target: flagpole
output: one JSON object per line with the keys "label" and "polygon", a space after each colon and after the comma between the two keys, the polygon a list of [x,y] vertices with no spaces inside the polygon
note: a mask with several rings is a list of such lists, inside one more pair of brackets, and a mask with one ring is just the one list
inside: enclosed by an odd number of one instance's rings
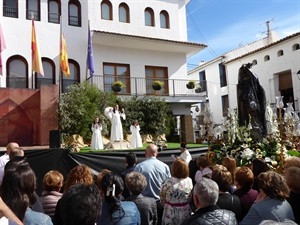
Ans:
{"label": "flagpole", "polygon": [[62,87],[61,83],[62,81],[62,72],[60,64],[61,47],[62,42],[61,38],[62,40],[62,18],[60,14],[60,27],[59,42],[59,82],[58,80],[59,84],[59,100],[60,100],[62,89],[61,91]]}
{"label": "flagpole", "polygon": [[[36,73],[32,70],[34,69],[32,68],[31,68],[31,69],[32,73],[32,89],[34,89],[34,81],[33,78],[34,80],[33,76],[34,78],[34,73]],[[31,18],[34,22],[34,16],[32,11],[31,14]],[[31,60],[33,60],[32,55],[32,51],[31,54]],[[31,62],[31,66],[32,67],[32,64],[33,65]],[[33,25],[32,28],[33,30]]]}
{"label": "flagpole", "polygon": [[[87,53],[86,64],[86,81],[88,77],[88,55]],[[90,25],[90,20],[88,20],[88,32],[91,32],[90,31],[89,27]],[[87,47],[87,52],[89,48],[88,44],[89,46],[89,44],[88,42]],[[89,33],[87,34],[90,35]],[[89,40],[87,41],[89,42]]]}

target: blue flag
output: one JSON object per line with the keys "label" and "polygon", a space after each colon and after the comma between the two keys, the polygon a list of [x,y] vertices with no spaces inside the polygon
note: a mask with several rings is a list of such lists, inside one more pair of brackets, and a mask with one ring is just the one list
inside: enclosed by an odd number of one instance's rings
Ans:
{"label": "blue flag", "polygon": [[88,23],[88,43],[87,60],[88,68],[90,72],[91,77],[94,73],[94,66],[93,49],[91,35],[90,29],[90,25]]}

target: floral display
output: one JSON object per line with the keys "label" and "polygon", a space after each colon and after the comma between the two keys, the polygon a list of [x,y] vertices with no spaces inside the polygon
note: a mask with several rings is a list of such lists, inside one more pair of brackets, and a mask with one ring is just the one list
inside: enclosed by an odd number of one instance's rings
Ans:
{"label": "floral display", "polygon": [[[282,164],[285,158],[292,154],[292,152],[298,153],[295,149],[299,144],[285,134],[284,139],[280,132],[280,127],[277,122],[277,116],[269,106],[267,106],[267,110],[266,116],[268,131],[266,135],[258,140],[253,140],[251,136],[251,122],[246,126],[240,126],[238,122],[237,109],[229,109],[228,117],[224,120],[223,127],[226,132],[220,145],[212,146],[214,153],[214,163],[221,163],[223,157],[228,156],[235,158],[238,166],[250,165],[253,159],[258,158],[264,158],[266,162],[269,162],[270,167],[278,168]],[[284,127],[287,134],[291,126]]]}

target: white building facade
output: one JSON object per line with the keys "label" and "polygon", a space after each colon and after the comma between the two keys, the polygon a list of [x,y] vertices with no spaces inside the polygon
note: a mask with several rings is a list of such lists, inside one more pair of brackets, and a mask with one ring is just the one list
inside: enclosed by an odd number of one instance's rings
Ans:
{"label": "white building facade", "polygon": [[[296,112],[299,112],[300,86],[300,34],[299,32],[279,40],[272,32],[268,37],[227,53],[215,59],[201,65],[195,69],[189,72],[189,77],[202,80],[206,80],[207,90],[210,107],[213,115],[213,119],[216,124],[223,124],[223,117],[227,116],[228,108],[238,108],[238,98],[237,94],[238,76],[239,68],[244,64],[252,63],[251,71],[258,76],[260,84],[264,89],[267,103],[274,105],[275,101],[275,96],[284,96],[284,102],[292,102]],[[193,114],[197,117],[197,112]]]}
{"label": "white building facade", "polygon": [[[1,56],[2,60],[2,76],[0,76],[0,88],[20,88],[37,89],[42,85],[52,84],[61,86],[60,90],[64,92],[69,85],[87,80],[95,84],[102,90],[111,91],[111,84],[117,80],[121,80],[126,84],[126,88],[120,93],[120,97],[134,96],[157,95],[164,97],[170,104],[175,115],[185,115],[190,116],[190,105],[206,100],[206,93],[197,93],[186,88],[187,78],[187,57],[196,53],[207,46],[197,43],[187,42],[186,5],[190,0],[177,0],[173,1],[163,0],[144,1],[140,0],[136,1],[104,0],[100,1],[82,0],[0,0],[2,8],[0,14],[2,30],[5,41],[5,48],[2,48]],[[44,71],[44,76],[32,72],[31,48],[32,16],[34,16],[35,30],[39,45]],[[70,71],[70,78],[62,75],[60,65],[60,41],[61,33],[65,35]],[[87,68],[88,24],[91,28],[94,64],[94,73],[91,77]],[[159,92],[153,91],[151,87],[154,79],[164,81],[164,89]]]}

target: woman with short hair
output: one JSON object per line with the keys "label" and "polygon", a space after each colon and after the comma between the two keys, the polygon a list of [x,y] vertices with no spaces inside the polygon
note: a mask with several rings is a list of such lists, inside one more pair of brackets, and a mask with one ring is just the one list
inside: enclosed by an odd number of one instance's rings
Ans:
{"label": "woman with short hair", "polygon": [[250,208],[256,199],[258,195],[258,193],[256,190],[252,189],[252,186],[254,181],[254,177],[253,173],[250,168],[249,168],[245,166],[241,166],[243,167],[238,167],[236,170],[235,178],[235,182],[237,189],[232,193],[240,198],[242,213],[242,217],[244,217],[248,212]]}
{"label": "woman with short hair", "polygon": [[294,222],[294,216],[292,208],[286,199],[289,195],[289,188],[283,176],[273,171],[268,171],[262,173],[258,175],[258,187],[260,192],[256,200],[256,203],[252,205],[248,213],[241,222],[240,225],[249,225],[258,224],[265,220],[272,220],[276,221],[293,220]]}
{"label": "woman with short hair", "polygon": [[55,170],[50,170],[44,175],[43,182],[43,191],[41,197],[41,201],[44,212],[46,214],[53,218],[55,211],[55,210],[58,200],[62,197],[62,193],[60,192],[63,185],[64,178],[62,174],[59,171]]}
{"label": "woman with short hair", "polygon": [[217,204],[221,209],[225,209],[230,210],[235,213],[236,217],[236,218],[239,222],[242,218],[242,213],[240,200],[237,196],[232,194],[229,192],[232,182],[232,178],[231,174],[227,169],[225,166],[219,165],[217,165],[213,167],[211,179],[215,181],[218,184],[219,188],[219,197],[217,203]]}
{"label": "woman with short hair", "polygon": [[124,200],[127,201],[133,201],[137,206],[139,210],[141,217],[141,224],[144,225],[156,225],[157,223],[157,207],[156,202],[154,198],[146,197],[141,194],[147,185],[147,181],[145,176],[138,172],[133,172],[135,171],[128,173],[125,179],[125,183],[129,191],[130,195],[129,197]]}
{"label": "woman with short hair", "polygon": [[172,225],[181,224],[185,220],[191,216],[191,210],[189,204],[190,193],[193,187],[192,179],[189,176],[189,168],[187,164],[184,160],[180,158],[176,158],[173,163],[171,173],[171,178],[167,179],[162,185],[160,195],[160,201],[164,207],[162,221],[162,225]]}

